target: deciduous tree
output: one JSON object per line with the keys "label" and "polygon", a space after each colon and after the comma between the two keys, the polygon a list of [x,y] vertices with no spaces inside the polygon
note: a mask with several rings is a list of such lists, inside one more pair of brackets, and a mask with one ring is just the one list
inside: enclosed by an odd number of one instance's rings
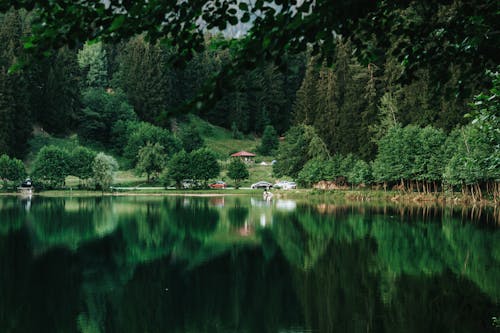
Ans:
{"label": "deciduous tree", "polygon": [[233,158],[228,166],[227,172],[227,176],[235,181],[235,187],[237,190],[240,186],[242,180],[247,179],[248,179],[249,175],[249,172],[247,167],[245,163],[239,158]]}

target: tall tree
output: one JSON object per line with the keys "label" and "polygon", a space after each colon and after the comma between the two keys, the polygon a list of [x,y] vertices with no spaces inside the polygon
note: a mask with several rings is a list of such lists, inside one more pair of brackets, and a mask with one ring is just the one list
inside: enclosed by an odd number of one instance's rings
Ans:
{"label": "tall tree", "polygon": [[249,176],[249,172],[247,167],[245,163],[239,158],[233,158],[228,166],[227,175],[230,178],[234,180],[235,184],[235,188],[237,189],[240,187],[241,181],[248,178]]}
{"label": "tall tree", "polygon": [[120,60],[120,69],[114,79],[116,85],[122,89],[126,94],[135,111],[141,120],[147,121],[157,125],[166,125],[166,119],[164,116],[177,107],[179,103],[179,97],[175,73],[168,64],[168,54],[173,52],[158,44],[151,44],[146,41],[143,36],[138,36],[129,40],[121,53]]}
{"label": "tall tree", "polygon": [[80,71],[78,66],[76,52],[65,47],[57,51],[50,57],[41,61],[33,67],[34,71],[32,78],[34,85],[30,92],[30,100],[34,113],[34,119],[46,132],[57,135],[62,135],[67,134],[74,130],[77,125],[78,121],[77,117],[81,107],[80,80]]}
{"label": "tall tree", "polygon": [[21,53],[22,48],[21,39],[27,26],[26,21],[27,15],[15,10],[11,10],[4,14],[0,14],[0,45],[2,45],[0,53],[0,152],[8,153],[11,156],[15,156],[19,157],[23,156],[27,148],[27,139],[31,136],[32,126],[31,109],[29,103],[29,93],[30,81],[28,77],[28,71],[18,71],[9,75],[9,68],[15,64]]}
{"label": "tall tree", "polygon": [[158,175],[162,171],[165,166],[165,162],[164,148],[158,143],[153,144],[149,142],[139,150],[138,155],[136,169],[136,173],[141,174],[146,173],[147,177],[147,182],[149,183],[152,175]]}
{"label": "tall tree", "polygon": [[201,148],[190,153],[191,174],[195,180],[202,181],[205,188],[209,179],[216,178],[220,173],[220,166],[214,153],[210,150],[206,148]]}
{"label": "tall tree", "polygon": [[258,150],[260,154],[268,156],[273,154],[278,147],[279,144],[278,137],[277,133],[273,126],[269,125],[265,127],[263,135],[261,140],[261,144],[258,148]]}
{"label": "tall tree", "polygon": [[108,67],[106,51],[101,42],[91,44],[85,43],[82,49],[78,53],[78,63],[81,69],[83,70],[85,79],[85,88],[104,88],[108,87]]}

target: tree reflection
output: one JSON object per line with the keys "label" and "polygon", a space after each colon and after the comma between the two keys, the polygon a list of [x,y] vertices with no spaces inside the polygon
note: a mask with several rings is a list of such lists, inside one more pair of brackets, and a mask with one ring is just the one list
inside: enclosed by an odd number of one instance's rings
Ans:
{"label": "tree reflection", "polygon": [[[225,198],[223,207],[213,207],[207,198],[146,198],[142,197],[104,198],[36,198],[28,212],[14,198],[0,199],[0,332],[27,332],[43,330],[57,332],[265,332],[312,330],[322,332],[394,332],[449,331],[462,332],[489,331],[491,316],[498,315],[500,263],[500,231],[489,220],[491,212],[483,210],[478,223],[464,222],[472,215],[461,208],[348,205],[297,204],[294,210],[273,209],[273,206],[251,207],[249,199]],[[255,232],[251,241],[232,230],[248,220]],[[265,212],[274,223],[262,226],[251,218]]]}

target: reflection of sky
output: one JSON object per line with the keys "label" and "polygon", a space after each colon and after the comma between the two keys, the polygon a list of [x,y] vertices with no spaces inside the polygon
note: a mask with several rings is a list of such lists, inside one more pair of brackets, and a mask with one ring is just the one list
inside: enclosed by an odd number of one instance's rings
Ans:
{"label": "reflection of sky", "polygon": [[251,198],[251,206],[254,207],[273,207],[277,210],[284,211],[293,211],[296,209],[297,205],[296,201],[292,200],[287,200],[281,199],[271,200],[271,202],[268,202],[264,200],[255,198]]}
{"label": "reflection of sky", "polygon": [[283,200],[279,199],[277,200],[276,201],[276,209],[278,210],[289,211],[293,211],[295,210],[297,206],[296,201],[290,200]]}

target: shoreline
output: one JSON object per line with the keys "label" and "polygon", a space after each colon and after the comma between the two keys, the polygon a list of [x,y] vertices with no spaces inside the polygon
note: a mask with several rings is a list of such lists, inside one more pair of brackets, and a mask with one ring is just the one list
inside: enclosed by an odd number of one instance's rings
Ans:
{"label": "shoreline", "polygon": [[[481,200],[473,200],[469,197],[465,197],[460,193],[430,193],[426,194],[420,193],[404,193],[396,191],[351,190],[327,190],[305,189],[299,189],[295,190],[273,190],[276,199],[310,199],[326,201],[335,201],[339,200],[353,202],[360,202],[373,203],[382,202],[409,204],[449,204],[467,206],[490,206],[494,207],[499,206],[499,202],[485,199]],[[144,189],[134,188],[130,190],[122,190],[110,192],[93,191],[85,190],[54,190],[35,192],[28,194],[20,192],[0,192],[0,196],[7,196],[30,197],[36,196],[43,197],[87,197],[110,196],[179,196],[201,197],[261,195],[261,190],[244,189],[200,190]]]}

